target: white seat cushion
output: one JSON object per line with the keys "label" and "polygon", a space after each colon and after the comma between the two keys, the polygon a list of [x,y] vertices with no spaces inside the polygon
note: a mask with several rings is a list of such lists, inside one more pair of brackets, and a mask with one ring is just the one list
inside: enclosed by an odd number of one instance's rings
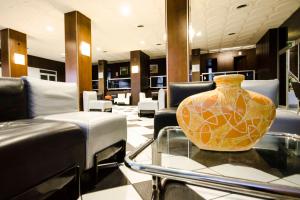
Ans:
{"label": "white seat cushion", "polygon": [[146,101],[140,102],[138,104],[138,108],[139,112],[141,110],[150,111],[154,110],[152,111],[157,111],[158,109],[158,101],[153,101],[154,100],[150,101]]}
{"label": "white seat cushion", "polygon": [[89,102],[89,109],[91,110],[95,109],[99,109],[103,111],[106,109],[111,109],[112,107],[112,103],[111,101],[99,100],[93,100]]}
{"label": "white seat cushion", "polygon": [[72,113],[54,114],[56,115],[40,116],[39,118],[58,121],[71,122],[77,124],[84,132],[87,140],[86,145],[86,169],[92,168],[93,164],[93,158],[94,154],[115,143],[121,140],[126,140],[127,136],[127,124],[126,117],[123,115],[110,113],[100,112],[70,112]]}

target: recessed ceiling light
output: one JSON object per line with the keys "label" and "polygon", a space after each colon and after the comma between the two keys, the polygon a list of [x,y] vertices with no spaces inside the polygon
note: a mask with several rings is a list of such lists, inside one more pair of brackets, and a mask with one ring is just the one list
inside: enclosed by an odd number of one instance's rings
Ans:
{"label": "recessed ceiling light", "polygon": [[202,36],[202,32],[200,31],[196,33],[197,38],[198,37]]}
{"label": "recessed ceiling light", "polygon": [[120,9],[122,15],[125,16],[129,16],[131,11],[130,7],[127,5],[123,5]]}
{"label": "recessed ceiling light", "polygon": [[235,35],[237,33],[232,33],[234,32],[227,34],[229,35]]}
{"label": "recessed ceiling light", "polygon": [[140,41],[140,44],[144,45],[145,43],[145,41]]}
{"label": "recessed ceiling light", "polygon": [[163,45],[160,43],[155,44],[158,46]]}
{"label": "recessed ceiling light", "polygon": [[244,8],[248,6],[247,4],[242,4],[238,6],[235,8],[238,9]]}
{"label": "recessed ceiling light", "polygon": [[48,25],[47,27],[46,25],[46,30],[49,32],[53,32],[54,30],[54,28],[52,26]]}
{"label": "recessed ceiling light", "polygon": [[145,26],[143,25],[138,25],[137,28],[143,28]]}

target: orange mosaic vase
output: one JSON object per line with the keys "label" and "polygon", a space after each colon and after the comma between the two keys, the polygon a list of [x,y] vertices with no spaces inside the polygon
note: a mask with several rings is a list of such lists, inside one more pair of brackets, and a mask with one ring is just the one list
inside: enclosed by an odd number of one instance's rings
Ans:
{"label": "orange mosaic vase", "polygon": [[201,149],[217,151],[243,151],[251,149],[268,130],[274,119],[276,112],[275,106],[271,99],[260,94],[242,89],[241,84],[245,77],[242,75],[225,75],[223,76],[216,76],[214,80],[217,86],[215,90],[205,92],[191,96],[182,101],[178,108],[176,115],[178,123],[187,137],[197,146]]}

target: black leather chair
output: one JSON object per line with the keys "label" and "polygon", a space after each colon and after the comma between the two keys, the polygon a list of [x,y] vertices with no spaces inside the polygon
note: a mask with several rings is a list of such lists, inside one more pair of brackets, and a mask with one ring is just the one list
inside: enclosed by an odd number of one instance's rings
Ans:
{"label": "black leather chair", "polygon": [[85,169],[85,138],[80,128],[76,125],[69,123],[51,121],[34,119],[28,119],[28,114],[26,90],[21,79],[7,78],[0,78],[0,176],[0,200],[11,199],[45,199],[54,195],[59,190],[68,184],[72,184],[72,190],[66,199],[77,199],[79,194],[79,168]]}
{"label": "black leather chair", "polygon": [[176,117],[176,111],[181,101],[182,101],[186,98],[192,95],[204,92],[215,89],[215,85],[214,82],[191,82],[187,83],[176,83],[170,84],[169,89],[169,96],[170,108],[158,111],[155,115],[154,120],[154,138],[157,138],[159,131],[163,128],[167,126],[178,126],[177,120]]}
{"label": "black leather chair", "polygon": [[299,114],[300,110],[300,82],[292,82],[292,87],[296,96],[298,100],[298,107],[297,114]]}

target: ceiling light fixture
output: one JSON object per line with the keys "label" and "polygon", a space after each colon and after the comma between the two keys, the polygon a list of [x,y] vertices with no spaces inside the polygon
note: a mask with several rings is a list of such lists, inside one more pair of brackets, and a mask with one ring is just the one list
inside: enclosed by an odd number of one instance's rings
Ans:
{"label": "ceiling light fixture", "polygon": [[143,28],[145,26],[143,25],[138,25],[137,28]]}
{"label": "ceiling light fixture", "polygon": [[131,10],[129,6],[127,5],[123,5],[120,9],[122,15],[125,16],[129,16],[131,12]]}
{"label": "ceiling light fixture", "polygon": [[158,46],[163,45],[160,43],[155,44]]}
{"label": "ceiling light fixture", "polygon": [[247,4],[242,4],[238,6],[235,8],[238,9],[244,8],[248,6]]}
{"label": "ceiling light fixture", "polygon": [[230,33],[227,35],[231,35],[229,36],[234,35],[237,33],[232,33],[234,32]]}

